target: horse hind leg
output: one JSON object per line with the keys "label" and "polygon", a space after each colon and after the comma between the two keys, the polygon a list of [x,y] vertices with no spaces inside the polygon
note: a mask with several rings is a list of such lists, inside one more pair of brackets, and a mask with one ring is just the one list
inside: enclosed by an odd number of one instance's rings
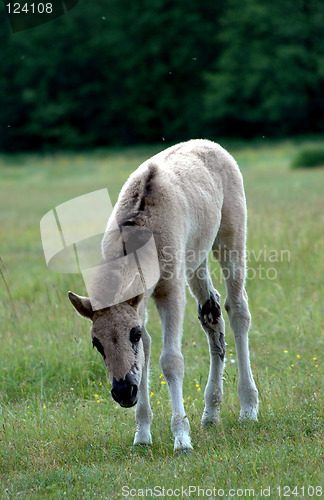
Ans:
{"label": "horse hind leg", "polygon": [[258,393],[251,370],[249,353],[248,336],[251,320],[251,316],[248,305],[248,298],[245,289],[245,273],[246,275],[244,250],[238,247],[236,248],[230,246],[230,241],[225,245],[220,244],[217,254],[224,276],[227,294],[225,302],[225,308],[227,312],[231,328],[234,334],[237,356],[239,376],[238,387],[238,394],[241,408],[240,413],[240,419],[246,419],[257,420],[258,408]]}
{"label": "horse hind leg", "polygon": [[202,418],[202,424],[205,426],[211,425],[219,421],[219,412],[221,403],[223,396],[223,377],[225,350],[225,325],[221,310],[219,296],[218,292],[214,289],[207,267],[207,261],[204,261],[193,276],[188,281],[189,286],[198,303],[197,307],[198,311],[198,318],[208,340],[210,356],[210,365],[208,378],[204,393],[205,405]]}

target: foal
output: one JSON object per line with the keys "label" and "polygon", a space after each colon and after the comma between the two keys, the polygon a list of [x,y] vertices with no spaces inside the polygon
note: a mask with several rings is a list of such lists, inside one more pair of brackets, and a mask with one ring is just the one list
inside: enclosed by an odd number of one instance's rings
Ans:
{"label": "foal", "polygon": [[182,387],[184,368],[181,340],[185,306],[185,288],[186,282],[197,301],[199,321],[208,339],[210,355],[209,375],[204,394],[205,402],[202,425],[217,423],[223,394],[222,376],[224,367],[225,345],[224,337],[225,329],[218,292],[214,289],[208,269],[208,255],[211,250],[221,266],[226,286],[225,306],[235,338],[239,370],[238,391],[241,409],[239,417],[257,420],[258,394],[251,371],[248,344],[248,333],[250,325],[250,315],[245,285],[246,203],[241,173],[234,159],[219,145],[207,140],[192,140],[169,148],[143,163],[129,178],[123,187],[109,221],[102,243],[103,258],[109,262],[118,257],[120,241],[113,234],[132,233],[140,230],[154,235],[159,271],[157,282],[143,293],[108,305],[95,306],[110,282],[104,267],[97,273],[94,285],[96,297],[81,297],[69,291],[69,298],[78,313],[92,321],[91,333],[93,344],[102,355],[112,383],[112,396],[123,408],[137,404],[135,415],[137,427],[133,444],[152,444],[150,429],[152,417],[148,393],[148,370],[151,340],[145,326],[145,309],[150,296],[154,300],[162,322],[163,348],[159,361],[171,395],[172,409],[171,425],[174,436],[174,451],[192,449],[189,422],[184,410]]}

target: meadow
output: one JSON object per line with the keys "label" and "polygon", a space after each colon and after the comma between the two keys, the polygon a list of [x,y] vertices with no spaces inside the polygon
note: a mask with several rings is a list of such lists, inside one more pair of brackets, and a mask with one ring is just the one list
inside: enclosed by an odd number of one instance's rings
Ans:
{"label": "meadow", "polygon": [[[153,444],[150,448],[134,448],[132,444],[135,427],[133,409],[123,410],[110,397],[110,386],[101,357],[92,347],[89,333],[90,324],[76,315],[67,299],[68,289],[83,295],[85,291],[81,275],[53,273],[45,265],[38,223],[42,216],[58,204],[94,190],[107,187],[113,203],[129,174],[145,159],[159,150],[161,146],[77,153],[35,154],[0,156],[0,226],[1,230],[0,265],[0,499],[57,499],[169,498],[277,498],[285,496],[296,498],[320,497],[323,474],[323,414],[321,409],[323,376],[321,361],[323,351],[324,311],[323,249],[324,245],[324,168],[291,170],[290,162],[301,148],[312,144],[309,139],[246,143],[222,142],[238,161],[244,177],[248,208],[248,271],[247,288],[252,316],[250,336],[251,364],[260,395],[260,415],[257,423],[238,422],[237,371],[234,338],[227,322],[226,338],[227,349],[221,424],[208,430],[202,429],[200,423],[203,406],[203,393],[208,374],[209,358],[206,338],[198,323],[195,301],[188,295],[183,335],[183,352],[185,360],[184,400],[190,422],[194,452],[190,455],[174,455],[170,425],[171,409],[168,391],[158,362],[161,349],[160,321],[154,305],[150,303],[148,329],[152,337],[151,400],[154,416],[152,428]],[[223,304],[225,297],[224,286],[217,263],[211,262],[210,267]]]}

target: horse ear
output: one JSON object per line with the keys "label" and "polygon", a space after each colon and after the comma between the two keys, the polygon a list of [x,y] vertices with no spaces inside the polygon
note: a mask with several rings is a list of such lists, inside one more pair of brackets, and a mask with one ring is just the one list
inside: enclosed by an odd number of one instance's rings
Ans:
{"label": "horse ear", "polygon": [[91,319],[93,318],[94,312],[92,308],[90,300],[88,297],[80,296],[70,291],[69,290],[68,295],[69,299],[76,311],[82,316],[86,318]]}

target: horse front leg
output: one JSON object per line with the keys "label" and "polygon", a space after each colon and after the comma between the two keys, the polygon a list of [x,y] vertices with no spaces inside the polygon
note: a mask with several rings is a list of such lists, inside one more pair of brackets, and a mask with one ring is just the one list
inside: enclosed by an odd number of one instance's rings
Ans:
{"label": "horse front leg", "polygon": [[170,392],[172,407],[171,427],[174,437],[174,451],[188,451],[192,449],[190,434],[190,425],[184,409],[183,398],[184,361],[181,351],[181,339],[185,302],[185,297],[184,282],[179,286],[172,285],[172,291],[155,301],[162,321],[163,339],[163,347],[160,359],[160,364]]}
{"label": "horse front leg", "polygon": [[139,396],[135,413],[136,426],[137,426],[133,445],[152,445],[152,439],[150,429],[153,417],[152,411],[150,406],[149,397],[148,376],[150,355],[151,337],[143,326],[142,331],[142,335],[145,357],[145,363],[143,369],[141,381],[139,388]]}
{"label": "horse front leg", "polygon": [[198,303],[198,316],[200,323],[208,338],[210,355],[210,362],[209,375],[204,394],[205,402],[205,406],[202,418],[202,425],[208,426],[219,421],[219,415],[220,407],[223,396],[223,373],[224,367],[225,345],[224,335],[225,333],[225,325],[220,306],[220,297],[218,293],[214,288],[212,282],[208,269],[207,259],[200,264],[195,273],[190,276],[188,283],[191,291]]}

